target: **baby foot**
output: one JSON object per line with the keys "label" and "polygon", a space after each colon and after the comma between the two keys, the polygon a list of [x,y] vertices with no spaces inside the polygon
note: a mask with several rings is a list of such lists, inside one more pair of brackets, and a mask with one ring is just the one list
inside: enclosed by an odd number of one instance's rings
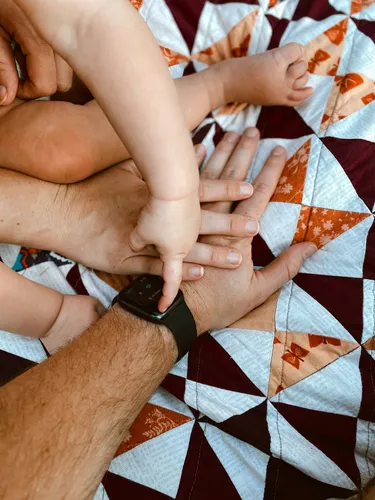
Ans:
{"label": "baby foot", "polygon": [[307,62],[304,56],[304,47],[297,43],[290,43],[282,47],[259,54],[242,58],[235,58],[223,62],[218,65],[224,87],[224,92],[228,102],[246,102],[253,104],[269,106],[274,105],[297,106],[303,103],[313,92],[313,87],[305,87],[309,77],[307,70]]}
{"label": "baby foot", "polygon": [[53,354],[79,336],[89,327],[97,321],[100,317],[104,315],[105,310],[101,303],[89,296],[71,295],[64,295],[61,309],[53,325],[47,333],[41,339],[45,347],[50,354]]}

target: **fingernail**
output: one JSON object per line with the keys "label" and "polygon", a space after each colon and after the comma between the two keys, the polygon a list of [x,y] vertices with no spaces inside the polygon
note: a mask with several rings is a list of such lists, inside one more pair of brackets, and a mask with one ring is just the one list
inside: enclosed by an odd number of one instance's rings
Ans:
{"label": "fingernail", "polygon": [[6,101],[7,97],[7,88],[5,86],[1,85],[0,86],[0,105],[1,105]]}
{"label": "fingernail", "polygon": [[318,248],[314,245],[310,245],[305,251],[303,255],[303,256],[305,260],[309,258],[317,252]]}
{"label": "fingernail", "polygon": [[230,132],[225,135],[225,140],[226,140],[231,143],[236,143],[238,141],[239,137],[240,136],[236,133],[234,132]]}
{"label": "fingernail", "polygon": [[240,188],[240,194],[243,195],[251,195],[253,192],[253,188],[251,184],[247,183],[241,183]]}
{"label": "fingernail", "polygon": [[284,148],[280,146],[278,146],[273,149],[272,154],[278,156],[283,154],[284,152]]}
{"label": "fingernail", "polygon": [[246,224],[246,231],[250,234],[256,234],[258,231],[259,226],[257,221],[253,220],[248,220]]}
{"label": "fingernail", "polygon": [[195,151],[198,156],[204,155],[206,150],[204,145],[203,144],[199,144],[195,146]]}
{"label": "fingernail", "polygon": [[203,277],[204,271],[203,267],[197,266],[189,269],[189,273],[191,277],[196,277],[200,278]]}
{"label": "fingernail", "polygon": [[242,259],[242,255],[240,253],[233,251],[229,253],[227,257],[227,261],[231,264],[238,264],[240,263]]}
{"label": "fingernail", "polygon": [[245,136],[252,138],[254,138],[258,136],[258,130],[255,128],[248,128],[245,132]]}

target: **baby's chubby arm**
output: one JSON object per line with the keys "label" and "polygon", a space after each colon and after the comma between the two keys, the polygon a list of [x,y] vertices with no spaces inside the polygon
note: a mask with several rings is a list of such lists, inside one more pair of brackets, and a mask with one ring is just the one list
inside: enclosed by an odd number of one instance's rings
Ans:
{"label": "baby's chubby arm", "polygon": [[[148,186],[151,201],[131,239],[133,249],[139,249],[147,244],[154,244],[166,264],[165,279],[174,283],[166,294],[170,297],[163,306],[169,305],[179,284],[182,261],[197,239],[200,222],[200,212],[198,196],[199,177],[193,148],[175,88],[162,55],[149,29],[130,3],[122,0],[45,0],[15,0],[23,9],[46,40],[73,68],[90,89],[133,158]],[[165,213],[169,214],[168,219],[163,218]],[[160,207],[159,215],[154,213]]]}

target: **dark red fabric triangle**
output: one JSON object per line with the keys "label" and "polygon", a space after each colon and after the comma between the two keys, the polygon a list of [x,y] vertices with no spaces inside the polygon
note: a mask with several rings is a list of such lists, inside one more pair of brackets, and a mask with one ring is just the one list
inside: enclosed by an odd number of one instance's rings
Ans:
{"label": "dark red fabric triangle", "polygon": [[198,144],[202,143],[204,139],[211,129],[211,128],[216,125],[213,123],[208,123],[201,128],[196,131],[198,132],[193,133],[193,142],[195,145]]}
{"label": "dark red fabric triangle", "polygon": [[296,430],[329,458],[359,487],[361,483],[361,478],[355,458],[356,437],[357,427],[357,419],[349,416],[312,410],[285,404],[279,402],[276,407],[279,412]]}
{"label": "dark red fabric triangle", "polygon": [[222,128],[219,123],[215,122],[215,134],[213,138],[213,141],[215,145],[216,147],[223,138],[225,134],[225,132]]}
{"label": "dark red fabric triangle", "polygon": [[186,379],[172,374],[168,374],[162,383],[161,386],[169,392],[178,399],[184,402]]}
{"label": "dark red fabric triangle", "polygon": [[293,139],[314,134],[313,130],[305,123],[303,119],[294,108],[278,106],[271,107],[263,107],[257,122],[257,127],[260,131],[262,138],[276,138]]}
{"label": "dark red fabric triangle", "polygon": [[68,273],[66,278],[68,282],[76,292],[77,294],[84,295],[89,295],[84,284],[83,283],[81,275],[78,264],[75,264],[72,268]]}
{"label": "dark red fabric triangle", "polygon": [[240,415],[236,415],[220,423],[215,422],[206,417],[200,420],[203,422],[207,422],[227,433],[251,445],[267,454],[271,454],[270,447],[270,436],[267,423],[267,401],[264,402]]}
{"label": "dark red fabric triangle", "polygon": [[363,280],[358,278],[352,278],[307,274],[301,273],[294,278],[294,282],[330,312],[348,331],[359,344],[361,342],[363,327]]}
{"label": "dark red fabric triangle", "polygon": [[360,410],[358,416],[360,419],[371,422],[375,422],[375,388],[374,384],[375,378],[375,362],[366,349],[362,348],[359,366],[362,380],[362,398]]}
{"label": "dark red fabric triangle", "polygon": [[37,363],[10,353],[0,350],[0,386],[4,385],[34,366],[36,366]]}
{"label": "dark red fabric triangle", "polygon": [[356,24],[358,29],[364,34],[370,38],[375,42],[375,29],[374,22],[363,19],[359,19],[352,17],[351,20]]}
{"label": "dark red fabric triangle", "polygon": [[149,500],[169,500],[173,498],[160,492],[110,472],[107,472],[103,479],[102,483],[107,494],[110,500],[122,500],[126,499]]}
{"label": "dark red fabric triangle", "polygon": [[343,12],[337,10],[330,4],[328,0],[321,0],[314,2],[307,2],[303,0],[299,2],[292,19],[295,21],[300,19],[306,17],[319,21],[327,18],[334,15],[343,14]]}
{"label": "dark red fabric triangle", "polygon": [[357,492],[323,483],[307,475],[277,458],[271,457],[268,464],[264,500],[289,500],[293,499],[314,500],[343,499],[347,499],[356,494]]}
{"label": "dark red fabric triangle", "polygon": [[363,278],[368,279],[375,280],[375,220],[368,234],[366,246],[366,250],[363,269]]}
{"label": "dark red fabric triangle", "polygon": [[332,137],[326,137],[321,139],[325,146],[331,151],[343,168],[353,185],[361,199],[366,203],[370,210],[372,210],[375,202],[375,144],[366,140],[354,139],[340,139]]}
{"label": "dark red fabric triangle", "polygon": [[275,258],[275,257],[271,251],[262,237],[259,234],[254,237],[252,245],[252,256],[253,262],[255,266],[260,266],[264,267],[271,263]]}
{"label": "dark red fabric triangle", "polygon": [[171,12],[188,46],[190,51],[192,51],[196,35],[201,14],[207,0],[195,0],[192,2],[181,2],[181,0],[164,0],[171,11]]}
{"label": "dark red fabric triangle", "polygon": [[208,442],[200,426],[196,423],[193,428],[188,451],[186,457],[179,488],[176,500],[201,500],[214,499],[239,500],[240,497],[231,480],[227,472],[214,452]]}
{"label": "dark red fabric triangle", "polygon": [[189,355],[188,364],[188,379],[200,383],[232,391],[259,396],[264,396],[260,390],[254,385],[222,346],[209,334],[205,334],[196,341]]}
{"label": "dark red fabric triangle", "polygon": [[272,28],[272,34],[268,49],[269,50],[279,47],[281,39],[288,26],[290,21],[286,19],[280,19],[272,15],[266,15],[266,19],[267,18]]}
{"label": "dark red fabric triangle", "polygon": [[183,76],[188,76],[192,74],[195,74],[196,72],[193,62],[189,62],[187,66],[185,67],[184,71]]}

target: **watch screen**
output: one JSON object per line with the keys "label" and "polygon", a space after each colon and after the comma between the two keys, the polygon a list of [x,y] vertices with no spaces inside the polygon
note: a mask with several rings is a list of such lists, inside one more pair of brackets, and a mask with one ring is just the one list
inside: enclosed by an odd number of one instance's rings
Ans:
{"label": "watch screen", "polygon": [[159,301],[162,295],[163,281],[160,277],[148,275],[146,276],[142,276],[135,280],[129,290],[129,298],[136,302],[142,306],[148,306],[152,304],[158,304]]}

